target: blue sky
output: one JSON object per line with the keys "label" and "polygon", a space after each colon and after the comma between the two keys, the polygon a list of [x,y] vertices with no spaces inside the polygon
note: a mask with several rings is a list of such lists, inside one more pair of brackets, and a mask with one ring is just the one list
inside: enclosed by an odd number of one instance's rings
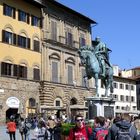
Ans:
{"label": "blue sky", "polygon": [[140,0],[57,0],[57,1],[70,8],[94,20],[98,23],[98,25],[92,28],[92,38],[93,40],[97,36],[101,37],[101,40],[106,43],[108,47],[113,51],[110,55],[110,60],[113,65],[118,65],[122,70],[124,69],[128,69],[140,66],[140,14]]}

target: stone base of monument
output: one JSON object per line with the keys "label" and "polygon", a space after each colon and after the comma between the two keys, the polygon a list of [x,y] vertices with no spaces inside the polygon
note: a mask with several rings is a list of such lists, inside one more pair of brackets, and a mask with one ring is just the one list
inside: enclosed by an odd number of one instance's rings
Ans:
{"label": "stone base of monument", "polygon": [[88,119],[92,119],[97,116],[103,116],[107,118],[110,117],[114,117],[115,113],[115,100],[113,98],[109,97],[87,97],[86,99],[88,103]]}

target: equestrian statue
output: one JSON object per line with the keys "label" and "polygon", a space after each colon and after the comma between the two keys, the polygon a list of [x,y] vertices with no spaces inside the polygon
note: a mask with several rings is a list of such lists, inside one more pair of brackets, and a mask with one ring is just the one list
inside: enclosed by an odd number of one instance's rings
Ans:
{"label": "equestrian statue", "polygon": [[98,86],[98,79],[101,79],[105,88],[105,94],[106,98],[108,95],[108,91],[110,88],[110,93],[113,93],[113,68],[109,61],[109,52],[111,52],[111,50],[107,48],[105,43],[101,42],[99,37],[96,37],[95,41],[93,41],[93,47],[89,46],[83,46],[79,48],[78,53],[81,60],[81,63],[85,65],[85,69],[86,73],[84,77],[83,77],[87,88],[87,80],[91,79],[93,77],[95,78],[96,96],[99,97]]}

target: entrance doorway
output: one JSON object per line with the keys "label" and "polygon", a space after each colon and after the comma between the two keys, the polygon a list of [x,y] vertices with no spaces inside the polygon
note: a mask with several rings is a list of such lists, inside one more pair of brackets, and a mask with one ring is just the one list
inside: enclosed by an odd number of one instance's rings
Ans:
{"label": "entrance doorway", "polygon": [[6,112],[6,121],[8,121],[12,115],[14,117],[16,121],[17,118],[18,120],[19,115],[18,112],[18,108],[9,108]]}

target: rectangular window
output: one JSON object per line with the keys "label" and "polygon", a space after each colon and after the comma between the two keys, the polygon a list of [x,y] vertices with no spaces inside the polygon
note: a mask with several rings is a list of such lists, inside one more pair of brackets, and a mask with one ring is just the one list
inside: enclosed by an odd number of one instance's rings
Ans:
{"label": "rectangular window", "polygon": [[18,77],[19,73],[18,75],[19,72],[19,68],[18,65],[14,64],[13,67],[13,76]]}
{"label": "rectangular window", "polygon": [[51,21],[51,39],[57,41],[57,22],[53,21]]}
{"label": "rectangular window", "polygon": [[18,11],[19,16],[18,14],[18,20],[21,21],[25,22],[29,24],[29,14],[23,11],[19,10]]}
{"label": "rectangular window", "polygon": [[58,62],[54,62],[53,60],[52,65],[52,82],[58,82]]}
{"label": "rectangular window", "polygon": [[118,88],[118,83],[114,82],[114,88]]}
{"label": "rectangular window", "polygon": [[12,7],[5,4],[3,6],[3,14],[10,17],[15,18],[15,8]]}
{"label": "rectangular window", "polygon": [[129,101],[129,96],[126,96],[126,101]]}
{"label": "rectangular window", "polygon": [[129,90],[129,85],[127,83],[125,86],[126,91],[127,90]]}
{"label": "rectangular window", "polygon": [[1,75],[10,76],[12,76],[12,64],[3,62],[1,64]]}
{"label": "rectangular window", "polygon": [[68,84],[73,84],[73,67],[70,65],[68,65]]}
{"label": "rectangular window", "polygon": [[23,66],[19,66],[19,75],[17,75],[21,78],[27,78],[27,67]]}
{"label": "rectangular window", "polygon": [[131,85],[131,90],[134,90],[134,85]]}
{"label": "rectangular window", "polygon": [[120,101],[124,101],[124,96],[122,95],[120,95]]}
{"label": "rectangular window", "polygon": [[34,68],[33,71],[33,79],[36,80],[40,80],[40,70],[36,68]]}
{"label": "rectangular window", "polygon": [[30,49],[30,39],[22,36],[18,35],[18,46],[22,48],[26,48]]}
{"label": "rectangular window", "polygon": [[65,34],[66,36],[66,45],[68,45],[72,47],[73,45],[73,39],[72,30],[69,28],[67,28],[67,30]]}
{"label": "rectangular window", "polygon": [[122,84],[120,84],[120,89],[124,89],[124,85]]}
{"label": "rectangular window", "polygon": [[134,102],[134,98],[135,100],[134,96],[131,96],[131,102]]}
{"label": "rectangular window", "polygon": [[58,100],[56,100],[55,105],[60,107],[60,101]]}
{"label": "rectangular window", "polygon": [[10,44],[13,44],[13,34],[10,32],[3,30],[2,33],[2,42]]}
{"label": "rectangular window", "polygon": [[79,42],[80,46],[85,46],[86,45],[86,41],[84,36],[85,35],[81,33],[80,35]]}
{"label": "rectangular window", "polygon": [[32,19],[31,23],[33,27],[34,26],[40,27],[40,18],[37,17],[32,15],[31,21]]}
{"label": "rectangular window", "polygon": [[40,42],[36,40],[34,40],[34,51],[39,52],[40,52]]}

